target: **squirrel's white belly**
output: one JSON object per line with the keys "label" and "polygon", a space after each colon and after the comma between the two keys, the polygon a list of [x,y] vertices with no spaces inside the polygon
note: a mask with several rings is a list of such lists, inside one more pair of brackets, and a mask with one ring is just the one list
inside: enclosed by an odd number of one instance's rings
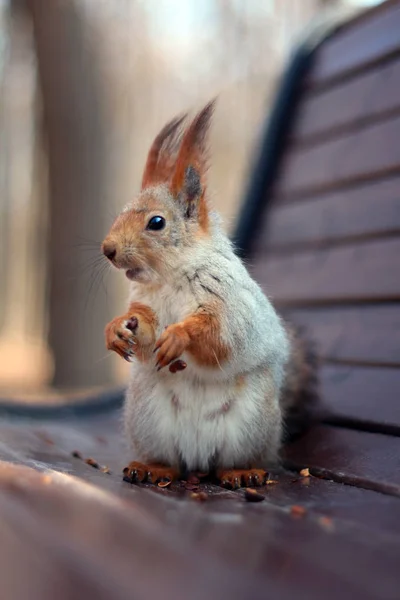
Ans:
{"label": "squirrel's white belly", "polygon": [[268,448],[276,446],[276,439],[267,440],[270,433],[274,438],[279,429],[280,413],[278,404],[267,409],[265,377],[260,377],[256,374],[238,379],[231,384],[205,384],[174,375],[156,383],[147,370],[140,369],[132,379],[127,395],[125,414],[126,432],[141,459],[151,462],[166,462],[170,464],[185,463],[189,470],[207,470],[213,465],[245,467],[252,461],[268,458]]}

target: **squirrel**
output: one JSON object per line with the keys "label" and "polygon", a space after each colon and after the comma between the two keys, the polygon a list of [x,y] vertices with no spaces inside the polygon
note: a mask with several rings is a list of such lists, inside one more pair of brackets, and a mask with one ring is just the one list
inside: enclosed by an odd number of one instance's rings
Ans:
{"label": "squirrel", "polygon": [[215,102],[207,104],[187,126],[187,115],[173,119],[158,134],[150,149],[144,171],[140,193],[117,217],[102,245],[102,251],[113,266],[124,271],[130,282],[129,308],[125,314],[114,319],[105,327],[106,347],[132,363],[124,410],[124,422],[126,434],[141,461],[134,461],[123,471],[130,482],[168,482],[194,471],[213,473],[222,486],[235,489],[243,485],[263,485],[267,474],[266,468],[277,463],[286,423],[309,403],[313,400],[314,371],[304,343],[284,323],[260,287],[251,277],[222,228],[219,217],[210,207],[206,176],[209,164],[208,134]]}

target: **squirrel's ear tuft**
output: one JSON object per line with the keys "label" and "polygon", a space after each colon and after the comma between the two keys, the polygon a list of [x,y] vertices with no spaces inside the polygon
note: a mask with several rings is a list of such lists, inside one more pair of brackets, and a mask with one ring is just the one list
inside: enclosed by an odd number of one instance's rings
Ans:
{"label": "squirrel's ear tuft", "polygon": [[165,125],[155,139],[150,149],[144,171],[142,181],[142,189],[146,188],[161,182],[166,182],[171,178],[174,168],[176,159],[177,151],[181,137],[181,127],[187,115],[183,115],[175,118]]}
{"label": "squirrel's ear tuft", "polygon": [[215,99],[206,105],[196,116],[184,134],[180,147],[170,185],[172,195],[184,203],[186,215],[192,217],[196,215],[201,226],[206,229],[208,225],[208,212],[205,198],[206,182],[209,155],[208,146],[208,133],[215,104]]}

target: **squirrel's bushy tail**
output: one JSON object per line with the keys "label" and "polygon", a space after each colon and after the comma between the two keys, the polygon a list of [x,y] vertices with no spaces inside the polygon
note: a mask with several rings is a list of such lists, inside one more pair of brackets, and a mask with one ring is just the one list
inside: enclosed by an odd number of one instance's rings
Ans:
{"label": "squirrel's bushy tail", "polygon": [[301,434],[313,424],[318,418],[318,358],[314,346],[308,339],[304,330],[291,324],[285,323],[291,346],[291,355],[287,367],[285,380],[281,395],[281,404],[284,416],[284,430],[283,441],[288,442]]}

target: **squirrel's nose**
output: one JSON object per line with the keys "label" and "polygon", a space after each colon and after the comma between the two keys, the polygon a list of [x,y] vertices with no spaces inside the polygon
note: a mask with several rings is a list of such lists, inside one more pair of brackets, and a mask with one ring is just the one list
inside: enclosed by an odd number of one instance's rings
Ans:
{"label": "squirrel's nose", "polygon": [[116,246],[112,243],[108,243],[103,245],[103,252],[107,259],[111,261],[115,259],[117,252]]}

